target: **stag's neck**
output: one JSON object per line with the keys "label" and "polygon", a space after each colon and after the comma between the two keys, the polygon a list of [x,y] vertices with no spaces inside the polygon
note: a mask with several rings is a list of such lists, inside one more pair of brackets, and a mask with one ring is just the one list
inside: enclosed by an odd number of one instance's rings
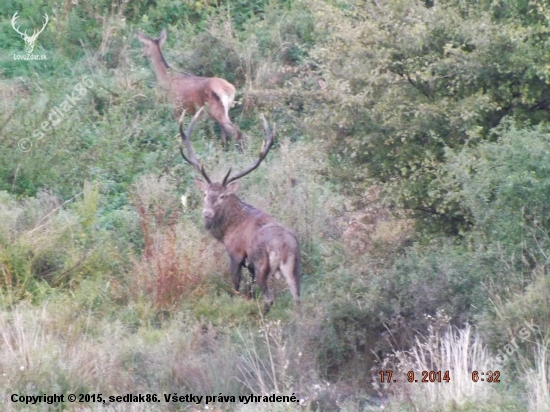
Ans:
{"label": "stag's neck", "polygon": [[224,237],[233,230],[238,230],[238,227],[247,219],[255,215],[259,216],[264,213],[248,204],[244,203],[235,195],[230,195],[227,206],[221,212],[212,226],[209,231],[216,239],[223,241]]}
{"label": "stag's neck", "polygon": [[159,82],[162,86],[167,87],[170,85],[170,78],[168,72],[170,68],[160,50],[154,54],[151,58],[155,73]]}

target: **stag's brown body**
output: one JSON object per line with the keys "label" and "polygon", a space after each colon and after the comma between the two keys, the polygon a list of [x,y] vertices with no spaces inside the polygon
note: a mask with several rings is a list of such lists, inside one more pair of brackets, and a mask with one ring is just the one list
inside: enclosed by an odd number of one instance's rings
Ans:
{"label": "stag's brown body", "polygon": [[227,135],[231,136],[235,135],[240,145],[242,140],[242,134],[229,119],[229,110],[234,100],[235,94],[235,87],[224,79],[214,77],[210,78],[197,76],[186,73],[178,73],[171,70],[162,53],[161,47],[167,37],[166,30],[162,30],[158,38],[153,39],[138,31],[136,36],[144,45],[143,56],[150,58],[161,87],[167,91],[175,106],[175,113],[177,117],[184,110],[191,114],[208,103],[210,117],[220,125],[222,132],[222,141],[226,146]]}
{"label": "stag's brown body", "polygon": [[181,156],[203,174],[206,181],[195,179],[196,186],[205,193],[204,204],[202,214],[205,226],[209,233],[224,244],[230,259],[230,270],[235,291],[239,291],[242,267],[247,266],[264,296],[264,311],[267,312],[275,300],[268,286],[269,276],[284,277],[297,307],[300,307],[300,258],[299,245],[296,235],[269,215],[258,209],[241,201],[234,193],[238,188],[236,180],[254,170],[266,156],[273,142],[273,138],[265,122],[267,140],[258,160],[242,172],[230,178],[231,170],[227,173],[222,183],[212,183],[196,159],[189,141],[189,136],[199,111],[193,119],[187,133],[183,133],[180,122],[180,131],[189,156],[185,156],[180,145]]}
{"label": "stag's brown body", "polygon": [[[299,304],[300,287],[299,282],[300,275],[299,244],[294,233],[279,223],[269,215],[254,207],[241,201],[236,195],[226,193],[228,189],[217,183],[206,185],[202,182],[197,185],[205,192],[205,202],[203,212],[205,227],[211,235],[223,243],[228,253],[230,260],[230,270],[234,288],[238,292],[240,287],[242,267],[247,266],[256,282],[264,294],[266,310],[272,305],[274,300],[268,285],[269,276],[284,277],[297,304]],[[222,194],[222,201],[217,201]]]}

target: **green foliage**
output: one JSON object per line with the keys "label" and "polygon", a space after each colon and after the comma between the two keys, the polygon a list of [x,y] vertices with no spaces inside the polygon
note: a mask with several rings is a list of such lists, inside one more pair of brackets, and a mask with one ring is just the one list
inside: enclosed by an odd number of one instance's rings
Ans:
{"label": "green foliage", "polygon": [[322,367],[321,372],[323,376],[329,379],[342,378],[350,379],[352,378],[367,379],[368,373],[364,365],[371,365],[373,361],[373,356],[371,349],[377,346],[377,341],[382,331],[382,325],[374,313],[361,307],[354,302],[336,300],[332,302],[326,313],[326,318],[318,325],[319,329],[311,343],[316,347],[317,360]]}
{"label": "green foliage", "polygon": [[550,290],[550,283],[543,267],[539,267],[534,270],[532,283],[523,290],[517,292],[506,300],[499,296],[495,297],[494,306],[480,322],[480,329],[486,341],[495,353],[516,338],[518,349],[518,356],[511,356],[510,363],[513,367],[514,375],[517,376],[523,366],[533,367],[537,360],[539,347],[547,342],[550,335],[550,301],[548,297]]}
{"label": "green foliage", "polygon": [[91,274],[104,273],[117,274],[121,268],[119,264],[120,257],[116,249],[110,249],[111,240],[105,231],[97,230],[95,223],[95,216],[98,200],[97,188],[87,186],[82,200],[78,200],[66,208],[57,197],[51,193],[42,191],[34,198],[29,198],[23,202],[14,202],[10,196],[4,196],[0,202],[1,214],[10,219],[4,222],[0,231],[0,253],[3,272],[2,287],[8,298],[14,301],[25,298],[41,300],[51,293],[51,288],[61,288],[74,287]]}
{"label": "green foliage", "polygon": [[369,182],[383,184],[387,204],[412,211],[419,220],[433,230],[456,235],[467,226],[459,206],[447,200],[447,189],[434,184],[441,174],[446,148],[458,149],[474,135],[479,139],[492,139],[491,130],[507,115],[521,121],[539,123],[549,121],[546,95],[549,91],[544,44],[547,37],[546,29],[518,26],[511,20],[497,20],[480,6],[470,2],[444,3],[429,9],[419,2],[399,1],[382,1],[377,6],[359,5],[350,10],[340,10],[320,2],[313,3],[317,29],[325,40],[311,52],[328,87],[323,105],[313,102],[309,117],[311,125],[330,141],[337,170],[334,176],[354,187]]}
{"label": "green foliage", "polygon": [[445,168],[448,175],[447,181],[453,186],[457,201],[470,217],[473,235],[480,238],[483,243],[499,243],[510,252],[521,253],[522,248],[541,258],[540,253],[547,250],[546,235],[550,229],[548,217],[550,210],[550,181],[548,177],[548,171],[550,159],[550,135],[541,127],[529,129],[518,129],[510,125],[503,125],[492,132],[499,137],[496,142],[483,142],[474,147],[466,147],[457,154],[449,153]]}
{"label": "green foliage", "polygon": [[[371,396],[372,370],[389,361],[394,350],[409,350],[441,319],[460,328],[466,322],[478,326],[491,349],[502,348],[522,322],[532,319],[548,330],[549,181],[549,9],[543,1],[505,0],[496,2],[379,0],[374,2],[305,0],[111,2],[104,0],[55,3],[8,0],[0,5],[0,260],[0,339],[7,344],[0,352],[0,367],[9,375],[2,388],[6,394],[79,391],[112,393],[127,388],[144,392],[244,393],[294,390],[310,410],[368,410],[371,404],[401,411],[412,407],[396,395],[393,402]],[[264,134],[258,113],[277,124],[277,141],[265,163],[242,182],[239,197],[271,214],[296,232],[301,244],[303,313],[295,316],[285,282],[271,284],[278,298],[266,320],[260,315],[261,294],[248,301],[232,295],[225,250],[205,234],[200,217],[201,195],[193,189],[193,172],[179,158],[173,106],[159,88],[149,61],[143,61],[135,29],[155,37],[165,27],[169,34],[163,52],[173,69],[228,79],[239,91],[230,117],[248,137],[244,154],[220,149],[218,126],[205,118],[197,123],[192,139],[197,155],[216,179],[231,167],[240,171],[257,155]],[[12,53],[22,53],[25,44],[11,28],[11,16],[19,9],[21,27],[40,27],[45,12],[51,19],[35,50],[48,56],[46,61],[14,61]],[[545,377],[547,335],[524,345],[506,373],[525,377],[530,369]],[[532,384],[511,383],[511,397],[526,391],[532,411],[548,393]],[[479,400],[466,397],[461,405],[448,401],[452,410],[474,410]],[[58,123],[56,111],[74,93],[78,97]],[[414,409],[442,408],[419,396]],[[501,410],[518,404],[503,398]]]}
{"label": "green foliage", "polygon": [[[444,177],[437,183],[454,196],[451,200],[462,208],[463,217],[467,215],[470,229],[457,239],[434,239],[429,243],[417,244],[396,260],[394,265],[377,283],[382,295],[390,297],[383,307],[384,321],[391,325],[392,333],[410,341],[412,336],[407,337],[407,331],[425,330],[430,321],[424,315],[434,316],[441,309],[455,325],[476,321],[485,312],[492,318],[493,308],[492,299],[496,296],[511,298],[516,293],[523,295],[524,288],[531,283],[542,266],[547,265],[549,223],[547,219],[550,205],[548,194],[549,135],[540,127],[519,130],[511,126],[504,126],[492,132],[499,138],[494,142],[486,141],[472,147],[466,147],[458,153],[448,151]],[[541,319],[541,324],[548,324],[548,319]],[[537,303],[525,306],[539,308]]]}

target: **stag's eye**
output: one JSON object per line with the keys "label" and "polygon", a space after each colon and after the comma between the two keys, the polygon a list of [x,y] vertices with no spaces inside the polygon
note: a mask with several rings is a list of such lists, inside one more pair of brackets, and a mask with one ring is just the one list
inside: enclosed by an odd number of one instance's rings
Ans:
{"label": "stag's eye", "polygon": [[225,194],[221,194],[219,197],[220,200],[222,200],[227,196]]}

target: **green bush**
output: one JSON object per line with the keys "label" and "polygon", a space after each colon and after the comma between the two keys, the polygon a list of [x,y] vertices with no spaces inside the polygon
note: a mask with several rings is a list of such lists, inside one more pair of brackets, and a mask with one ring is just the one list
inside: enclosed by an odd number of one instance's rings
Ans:
{"label": "green bush", "polygon": [[[333,177],[346,185],[350,194],[373,182],[384,187],[386,205],[411,211],[420,225],[436,233],[456,235],[467,228],[466,216],[462,214],[459,205],[448,200],[448,188],[437,184],[445,161],[445,149],[459,150],[467,142],[474,144],[480,140],[494,139],[491,131],[507,115],[533,124],[550,121],[547,100],[549,83],[543,48],[549,34],[542,23],[532,27],[519,27],[515,19],[499,19],[485,9],[485,3],[442,2],[436,7],[427,7],[423,1],[382,1],[374,9],[366,5],[340,9],[322,2],[312,2],[318,46],[311,49],[311,54],[327,86],[322,99],[309,99],[308,125],[332,144]],[[538,6],[531,2],[528,8],[534,13]]]}
{"label": "green bush", "polygon": [[448,176],[444,179],[444,184],[448,182],[455,188],[453,200],[459,204],[469,218],[472,226],[470,238],[479,245],[499,244],[509,253],[523,254],[530,261],[543,259],[543,255],[549,246],[547,233],[550,229],[550,180],[549,176],[550,148],[550,136],[543,127],[519,129],[508,123],[493,131],[497,138],[495,142],[483,142],[473,147],[467,147],[455,154],[449,152],[445,170]]}
{"label": "green bush", "polygon": [[[542,332],[522,347],[506,372],[516,375],[499,407],[527,399],[530,410],[545,409],[547,394],[548,267],[550,210],[548,112],[548,11],[541,0],[485,2],[380,0],[373,2],[307,0],[110,2],[105,0],[52,3],[8,0],[0,8],[0,148],[0,340],[0,365],[7,375],[2,387],[4,393],[82,392],[182,392],[238,394],[296,391],[305,410],[440,409],[435,385],[408,405],[408,394],[376,397],[370,385],[374,371],[391,361],[393,352],[422,348],[420,335],[432,340],[433,325],[475,326],[493,351],[503,347],[526,320],[539,323]],[[265,320],[260,313],[261,293],[251,300],[232,297],[226,251],[204,230],[201,217],[202,194],[193,189],[194,172],[179,157],[177,128],[170,99],[161,91],[150,63],[140,57],[142,47],[135,37],[136,28],[154,37],[165,27],[169,33],[164,55],[174,69],[229,79],[239,90],[230,116],[248,137],[244,153],[220,149],[218,125],[205,117],[197,123],[192,139],[197,155],[215,181],[229,169],[242,170],[257,156],[264,136],[259,111],[277,126],[277,140],[265,162],[241,183],[239,196],[294,230],[301,243],[303,314],[296,315],[285,282],[272,281],[277,302]],[[36,48],[49,56],[47,61],[13,61],[11,53],[23,50],[23,42],[11,28],[11,15],[18,9],[25,27],[39,26],[44,11],[51,19]],[[60,123],[40,136],[44,122],[85,77],[93,83]],[[478,395],[463,396],[459,405],[449,394],[448,409],[474,410]],[[450,333],[445,341],[452,346],[458,337]],[[258,404],[234,409],[258,410]]]}

